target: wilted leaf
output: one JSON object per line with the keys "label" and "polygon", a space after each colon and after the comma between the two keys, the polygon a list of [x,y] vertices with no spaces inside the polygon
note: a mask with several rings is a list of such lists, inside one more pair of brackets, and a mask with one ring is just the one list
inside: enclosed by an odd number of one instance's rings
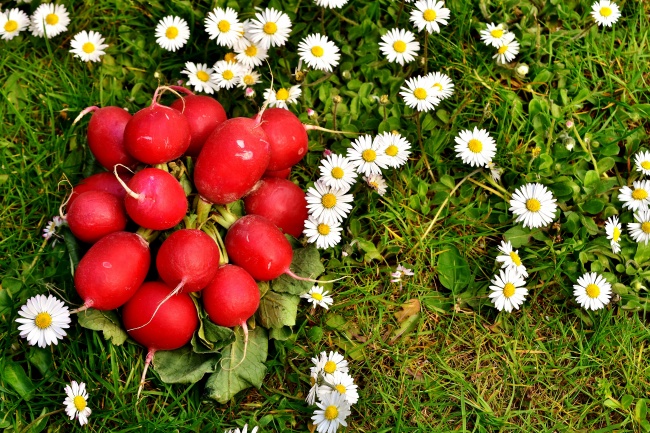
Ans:
{"label": "wilted leaf", "polygon": [[296,322],[297,311],[300,298],[294,295],[277,293],[273,291],[269,291],[260,301],[260,304],[257,313],[260,325],[266,328],[281,328],[285,326],[293,326]]}
{"label": "wilted leaf", "polygon": [[402,305],[402,309],[394,314],[396,318],[398,323],[401,323],[411,317],[419,313],[421,308],[419,300],[415,299],[410,299]]}
{"label": "wilted leaf", "polygon": [[205,374],[214,372],[220,356],[216,354],[196,354],[190,346],[185,346],[179,349],[171,351],[156,351],[153,362],[155,370],[159,375],[162,381],[166,383],[183,383],[192,384],[202,379]]}
{"label": "wilted leaf", "polygon": [[420,313],[411,316],[406,319],[398,329],[394,331],[390,340],[388,344],[392,345],[402,336],[411,332],[416,329],[421,317]]}
{"label": "wilted leaf", "polygon": [[[290,267],[292,272],[299,276],[314,279],[326,270],[320,260],[320,256],[316,247],[312,245],[304,248],[300,248],[293,251],[293,259]],[[271,282],[271,287],[273,291],[281,293],[289,293],[295,295],[300,295],[308,292],[313,284],[310,282],[297,280],[287,275],[282,275]]]}
{"label": "wilted leaf", "polygon": [[88,310],[81,312],[77,315],[78,319],[79,325],[85,328],[97,331],[102,331],[105,339],[107,340],[111,340],[114,345],[120,345],[124,343],[128,337],[127,333],[122,327],[118,317],[115,311],[101,311],[93,309],[88,309]]}

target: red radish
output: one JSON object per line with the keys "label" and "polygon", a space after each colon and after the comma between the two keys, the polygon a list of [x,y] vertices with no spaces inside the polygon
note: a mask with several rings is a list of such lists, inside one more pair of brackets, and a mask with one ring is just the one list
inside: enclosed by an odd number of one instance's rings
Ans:
{"label": "red radish", "polygon": [[172,297],[161,305],[161,301],[169,295],[171,288],[161,282],[147,282],[140,287],[135,294],[124,306],[122,310],[122,319],[129,335],[135,340],[147,348],[148,352],[138,392],[138,397],[143,387],[147,370],[157,350],[172,350],[180,348],[189,342],[198,325],[198,316],[196,308],[190,296],[182,293]]}
{"label": "red radish", "polygon": [[72,205],[69,206],[68,212],[66,218],[71,232],[79,239],[84,242],[93,243],[110,233],[124,230],[127,223],[126,213],[124,207],[124,202],[108,192],[100,191],[86,191],[78,196]]}
{"label": "red radish", "polygon": [[[113,173],[102,172],[90,176],[84,179],[77,185],[73,187],[72,193],[67,203],[67,207],[68,209],[80,194],[84,192],[93,190],[104,191],[112,194],[121,200],[125,200],[126,192],[121,183],[117,179]],[[128,183],[133,176],[129,173],[120,173],[119,176],[123,182]]]}
{"label": "red radish", "polygon": [[172,175],[165,171],[157,168],[145,168],[134,175],[127,185],[123,185],[127,192],[125,200],[126,212],[140,226],[153,230],[164,230],[172,228],[180,222],[186,214],[188,207],[188,201],[182,186]]}
{"label": "red radish", "polygon": [[191,139],[190,144],[184,154],[195,157],[199,155],[201,149],[209,136],[220,123],[224,122],[227,118],[226,113],[221,104],[215,99],[205,95],[197,95],[191,94],[175,101],[171,105],[171,107],[183,113],[187,119],[189,124]]}
{"label": "red radish", "polygon": [[269,143],[263,130],[255,120],[246,118],[233,118],[225,121],[216,128],[207,140],[197,159],[194,170],[194,183],[200,195],[210,202],[217,204],[226,204],[236,201],[250,191],[266,170],[270,156],[269,151]]}
{"label": "red radish", "polygon": [[263,177],[274,177],[279,178],[286,179],[289,177],[291,170],[292,167],[288,167],[288,168],[281,170],[274,171],[268,170],[264,173]]}
{"label": "red radish", "polygon": [[284,179],[271,177],[260,180],[253,191],[244,197],[245,213],[259,215],[271,221],[283,231],[297,238],[301,236],[304,229],[304,223],[308,218],[307,202],[305,198],[305,192],[291,181]]}
{"label": "red radish", "polygon": [[208,285],[213,278],[219,266],[220,253],[216,242],[203,231],[194,229],[182,229],[173,232],[161,245],[156,258],[156,268],[161,279],[171,287],[176,287],[175,292],[192,292],[201,290]]}
{"label": "red radish", "polygon": [[151,259],[148,243],[138,234],[122,231],[106,235],[92,246],[82,258],[75,272],[74,283],[79,296],[84,300],[84,305],[76,311],[82,311],[88,308],[93,308],[99,310],[111,310],[119,307],[128,301],[142,284],[148,272]]}
{"label": "red radish", "polygon": [[268,108],[262,113],[261,120],[261,125],[268,138],[270,145],[271,157],[267,169],[271,171],[276,171],[285,169],[291,167],[296,164],[306,155],[308,148],[308,137],[305,127],[296,115],[284,108]]}
{"label": "red radish", "polygon": [[122,108],[114,106],[100,108],[96,106],[92,106],[83,110],[74,122],[75,123],[83,117],[86,113],[92,112],[93,114],[89,122],[87,132],[88,146],[100,165],[112,172],[116,164],[120,164],[130,168],[135,168],[139,162],[126,152],[124,145],[124,131],[127,124],[132,118],[131,114]]}
{"label": "red radish", "polygon": [[248,272],[239,266],[227,264],[219,267],[214,278],[202,292],[202,302],[210,320],[220,326],[229,327],[244,326],[246,321],[256,312],[260,302],[260,292],[256,282]]}

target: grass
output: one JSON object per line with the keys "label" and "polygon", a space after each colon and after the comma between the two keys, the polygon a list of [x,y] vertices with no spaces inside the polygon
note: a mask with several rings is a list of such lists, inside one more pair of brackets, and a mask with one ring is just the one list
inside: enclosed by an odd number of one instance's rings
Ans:
{"label": "grass", "polygon": [[[31,347],[17,335],[17,310],[31,295],[50,292],[77,306],[66,247],[43,242],[41,231],[65,197],[64,174],[73,184],[99,169],[85,146],[85,124],[71,125],[79,110],[91,105],[120,105],[135,111],[147,105],[156,85],[178,80],[185,61],[212,62],[225,53],[207,40],[201,20],[212,7],[204,2],[133,2],[97,0],[87,3],[62,2],[73,12],[69,31],[48,41],[27,35],[3,44],[0,59],[0,186],[2,190],[0,321],[0,426],[5,432],[130,431],[219,431],[249,423],[267,431],[306,431],[313,409],[305,403],[310,359],[323,350],[340,350],[349,360],[360,390],[360,402],[354,406],[347,431],[404,432],[439,431],[495,432],[500,431],[649,431],[638,414],[650,397],[647,250],[624,236],[621,255],[612,255],[602,231],[605,218],[618,213],[625,224],[633,220],[617,198],[617,188],[640,178],[630,170],[632,155],[648,144],[649,123],[648,37],[650,6],[642,2],[620,1],[624,17],[611,29],[596,28],[588,16],[590,1],[446,1],[453,19],[428,41],[428,71],[445,71],[455,82],[455,94],[431,114],[419,115],[406,108],[397,93],[405,78],[423,73],[424,66],[417,61],[403,68],[383,60],[376,46],[383,29],[394,28],[399,2],[353,2],[341,12],[348,22],[305,1],[254,2],[255,7],[272,5],[288,12],[296,25],[292,40],[318,30],[327,34],[342,48],[341,65],[325,81],[319,72],[309,73],[297,114],[315,108],[320,125],[370,133],[396,128],[415,145],[408,165],[386,174],[390,191],[382,198],[362,186],[355,187],[355,205],[342,246],[321,253],[329,273],[353,276],[334,285],[335,304],[328,312],[314,311],[301,304],[291,338],[272,341],[263,387],[242,392],[223,406],[205,397],[203,380],[190,386],[165,384],[151,369],[142,402],[134,403],[146,351],[131,341],[117,347],[95,332],[73,325],[68,338],[46,350]],[[519,251],[531,275],[527,284],[531,294],[521,310],[511,314],[496,312],[487,299],[487,287],[495,271],[496,247],[506,232],[522,241]],[[505,201],[518,185],[540,180],[555,192],[561,210],[552,227],[519,233]],[[495,162],[505,170],[500,184],[462,164],[453,151],[453,137],[461,130],[475,126],[488,129],[499,145]],[[495,67],[490,49],[478,42],[478,31],[484,22],[507,22],[523,46],[516,60],[530,65],[528,77],[518,78],[510,68]],[[572,300],[572,282],[585,271],[603,272],[616,290],[616,299],[605,311],[585,312]],[[176,55],[156,47],[152,32],[156,22],[170,13],[187,19],[193,32],[189,45]],[[310,153],[291,175],[302,187],[315,180],[322,149],[344,151],[350,141],[324,133],[310,133]],[[100,31],[112,46],[101,64],[84,65],[68,53],[70,38],[81,29]],[[65,384],[72,380],[87,382],[90,394],[91,424],[81,429],[61,412]],[[276,80],[287,86],[298,60],[289,47],[269,61]],[[253,114],[259,107],[238,92],[233,98],[218,95],[230,116]],[[401,324],[393,314],[412,298],[420,301],[420,313]],[[389,281],[397,263],[413,268],[417,274],[400,284]],[[406,4],[398,25],[410,28]],[[252,4],[227,3],[240,10],[251,11]],[[376,101],[384,94],[390,98],[385,106]],[[573,152],[564,147],[573,140]]]}

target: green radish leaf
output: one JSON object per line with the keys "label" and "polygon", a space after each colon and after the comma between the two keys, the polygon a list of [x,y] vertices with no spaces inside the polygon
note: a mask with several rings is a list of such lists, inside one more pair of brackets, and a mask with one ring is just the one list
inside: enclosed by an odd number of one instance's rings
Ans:
{"label": "green radish leaf", "polygon": [[102,331],[105,339],[107,340],[111,340],[113,344],[118,346],[123,344],[128,337],[127,333],[122,327],[119,319],[115,311],[101,311],[93,309],[88,309],[88,310],[81,312],[77,315],[78,319],[79,325],[85,328],[97,331]]}
{"label": "green radish leaf", "polygon": [[[293,250],[293,259],[290,267],[292,272],[299,276],[314,279],[326,270],[320,260],[320,256],[316,247],[310,244],[310,246]],[[287,275],[282,275],[271,282],[271,287],[273,291],[281,293],[288,293],[294,295],[300,295],[308,292],[313,284],[310,282],[297,280]]]}
{"label": "green radish leaf", "polygon": [[191,345],[195,353],[199,354],[216,353],[220,352],[223,347],[233,342],[235,337],[233,330],[229,328],[220,326],[213,323],[206,317],[200,317],[199,328],[194,334],[191,341]]}
{"label": "green radish leaf", "polygon": [[222,359],[218,364],[216,372],[210,375],[206,384],[206,391],[209,397],[223,404],[227,402],[237,393],[251,386],[260,388],[266,372],[265,362],[268,354],[268,336],[266,331],[262,326],[249,331],[249,339],[246,355],[244,359],[244,334],[242,329],[238,327],[235,332],[236,340],[222,351]]}
{"label": "green radish leaf", "polygon": [[214,372],[221,356],[214,354],[196,354],[190,346],[185,346],[179,349],[171,351],[157,351],[154,356],[153,362],[156,373],[158,373],[162,381],[166,383],[183,383],[192,384],[197,382],[202,379],[205,374]]}
{"label": "green radish leaf", "polygon": [[456,292],[462,289],[469,284],[471,277],[471,272],[469,266],[464,258],[460,254],[456,247],[450,245],[449,248],[444,252],[440,254],[438,261],[438,269],[439,279],[442,285],[453,292]]}
{"label": "green radish leaf", "polygon": [[288,340],[293,334],[291,327],[285,326],[286,327],[278,328],[273,328],[269,330],[269,339],[273,339],[277,340],[284,341]]}
{"label": "green radish leaf", "polygon": [[15,390],[20,396],[22,398],[28,401],[32,398],[35,387],[31,380],[27,375],[21,365],[7,360],[2,371],[2,382]]}
{"label": "green radish leaf", "polygon": [[296,324],[297,309],[300,299],[298,296],[287,294],[281,294],[270,291],[261,299],[257,313],[258,323],[265,328],[281,328],[285,326],[292,326]]}

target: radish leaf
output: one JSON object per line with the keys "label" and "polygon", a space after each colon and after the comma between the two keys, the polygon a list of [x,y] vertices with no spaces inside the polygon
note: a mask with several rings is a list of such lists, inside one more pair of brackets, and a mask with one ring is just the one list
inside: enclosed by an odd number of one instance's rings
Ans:
{"label": "radish leaf", "polygon": [[171,351],[156,351],[153,362],[155,370],[159,375],[162,381],[166,383],[183,383],[192,384],[197,382],[202,379],[205,373],[211,373],[215,371],[219,359],[218,355],[194,353],[192,349],[188,346],[184,346],[179,349]]}
{"label": "radish leaf", "polygon": [[260,301],[260,304],[257,312],[257,316],[260,324],[267,329],[272,328],[281,328],[284,326],[291,326],[295,325],[297,313],[297,309],[300,298],[294,295],[277,293],[273,291],[269,291]]}
{"label": "radish leaf", "polygon": [[[320,256],[316,247],[312,245],[307,247],[293,250],[293,259],[290,267],[293,272],[300,276],[315,279],[326,270],[320,260]],[[273,291],[283,293],[289,293],[295,295],[300,295],[308,292],[313,284],[310,282],[297,280],[287,275],[282,275],[271,282],[271,287]]]}
{"label": "radish leaf", "polygon": [[97,331],[102,331],[105,339],[107,340],[111,340],[113,344],[118,346],[123,344],[129,336],[121,326],[120,321],[115,311],[103,311],[92,309],[85,310],[77,315],[79,324],[80,325],[85,328]]}

